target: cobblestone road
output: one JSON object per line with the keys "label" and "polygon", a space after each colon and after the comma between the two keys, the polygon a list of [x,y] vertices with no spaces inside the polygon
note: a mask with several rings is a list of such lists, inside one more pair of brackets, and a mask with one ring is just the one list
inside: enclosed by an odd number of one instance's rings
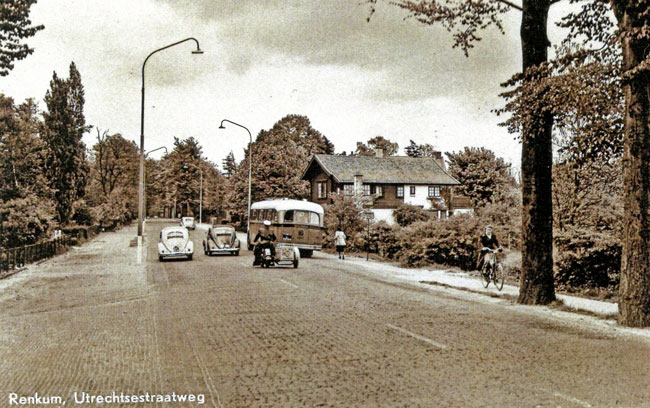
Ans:
{"label": "cobblestone road", "polygon": [[146,225],[149,238],[144,266],[135,265],[135,249],[127,247],[135,229],[104,234],[80,248],[0,283],[0,406],[9,406],[9,395],[61,395],[69,406],[106,406],[197,407],[199,403],[75,404],[73,392],[104,396],[113,392],[129,394],[202,394],[205,407],[302,406],[471,407],[475,406],[570,407],[650,406],[650,345],[636,338],[618,336],[614,330],[602,330],[519,312],[508,301],[489,299],[481,301],[376,279],[366,271],[323,255],[301,260],[300,268],[253,269],[252,256],[245,250],[240,257],[205,257],[200,251],[203,231],[191,232],[197,251],[193,261],[157,262],[155,244],[162,222]]}

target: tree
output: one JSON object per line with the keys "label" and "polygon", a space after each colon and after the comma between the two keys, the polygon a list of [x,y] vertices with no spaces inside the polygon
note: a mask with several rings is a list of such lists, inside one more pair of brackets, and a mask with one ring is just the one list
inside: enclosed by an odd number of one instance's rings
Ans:
{"label": "tree", "polygon": [[366,144],[361,142],[357,142],[357,148],[355,154],[363,156],[374,156],[377,149],[382,149],[384,156],[391,156],[396,155],[399,149],[399,145],[396,143],[384,138],[383,136],[376,136],[376,137],[369,139]]}
{"label": "tree", "polygon": [[0,4],[0,76],[7,76],[14,66],[14,61],[21,60],[33,53],[34,49],[23,43],[22,40],[33,36],[40,30],[44,29],[43,25],[33,26],[29,18],[29,12],[31,7],[38,0],[3,0]]}
{"label": "tree", "polygon": [[623,74],[623,89],[625,97],[625,130],[623,168],[625,218],[620,286],[619,322],[627,326],[650,327],[650,137],[650,33],[648,29],[648,13],[650,2],[646,0],[611,0],[612,8],[618,22],[619,36],[622,46]]}
{"label": "tree", "polygon": [[47,149],[46,168],[51,188],[55,191],[54,195],[59,224],[65,224],[69,221],[72,210],[72,203],[78,199],[84,196],[88,170],[85,154],[85,146],[81,139],[89,128],[85,123],[84,110],[84,91],[80,75],[73,61],[70,66],[69,79],[60,79],[55,72],[50,83],[50,88],[44,98],[48,111],[43,114],[44,120],[43,139]]}
{"label": "tree", "polygon": [[241,220],[245,219],[247,207],[248,187],[248,149],[252,149],[252,202],[270,198],[289,198],[300,199],[308,197],[308,182],[301,180],[302,173],[312,155],[317,154],[332,154],[335,150],[333,144],[317,130],[311,127],[311,123],[306,116],[294,115],[288,115],[276,122],[270,130],[262,130],[257,136],[255,141],[246,149],[243,161],[237,166],[237,170],[230,180],[230,189],[225,205],[230,212]]}
{"label": "tree", "polygon": [[418,145],[411,139],[409,146],[405,147],[404,150],[407,156],[419,158],[420,157],[437,157],[438,152],[436,150],[432,145],[428,144],[424,144]]}
{"label": "tree", "polygon": [[138,149],[134,142],[125,140],[119,133],[109,135],[108,130],[102,132],[97,128],[97,142],[91,150],[91,166],[87,198],[88,202],[94,209],[94,217],[103,225],[111,226],[128,222],[137,215],[137,191]]}
{"label": "tree", "polygon": [[17,107],[11,98],[0,95],[0,247],[14,247],[34,243],[46,236],[52,226],[54,217],[54,206],[51,199],[52,193],[48,186],[44,172],[45,151],[43,142],[38,136],[41,123],[37,115],[38,110],[34,101],[29,99]]}
{"label": "tree", "polygon": [[[553,114],[539,103],[527,111],[521,126],[522,154],[522,234],[523,244],[519,302],[525,304],[547,304],[555,299],[553,276],[552,241],[552,207],[551,194],[552,138]],[[469,2],[461,0],[399,0],[390,3],[410,12],[420,22],[427,25],[440,24],[453,33],[455,47],[460,47],[467,56],[475,41],[480,41],[479,31],[493,25],[503,32],[501,16],[513,8],[519,10],[522,15],[520,33],[522,53],[522,74],[516,77],[520,84],[539,83],[545,73],[537,68],[548,60],[547,18],[550,6],[560,0],[522,0],[521,7],[508,0],[480,0]],[[538,87],[535,92],[539,98],[547,91],[544,87]],[[366,0],[374,7],[378,0]]]}
{"label": "tree", "polygon": [[509,172],[510,164],[505,162],[502,158],[498,157],[490,150],[482,147],[478,148],[474,147],[465,147],[464,150],[457,153],[451,152],[446,153],[449,163],[449,171],[452,176],[461,182],[461,186],[455,187],[456,191],[469,197],[475,207],[479,207],[485,204],[493,202],[498,195],[505,190],[507,186],[511,186],[516,183]]}
{"label": "tree", "polygon": [[237,169],[237,166],[235,158],[233,153],[232,151],[223,159],[222,163],[223,173],[226,178],[230,179]]}

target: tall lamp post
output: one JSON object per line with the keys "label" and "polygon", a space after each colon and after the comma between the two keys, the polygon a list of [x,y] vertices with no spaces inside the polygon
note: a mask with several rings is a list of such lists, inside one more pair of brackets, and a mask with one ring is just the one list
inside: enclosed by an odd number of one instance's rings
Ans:
{"label": "tall lamp post", "polygon": [[[199,224],[203,223],[202,222],[202,186],[203,172],[201,168],[200,167],[193,164],[193,166],[200,170],[200,193],[199,212]],[[189,168],[187,164],[182,167],[186,169]]]}
{"label": "tall lamp post", "polygon": [[145,160],[144,147],[144,118],[145,96],[145,67],[148,60],[152,55],[158,52],[185,42],[190,41],[194,41],[196,44],[196,50],[192,51],[192,54],[204,54],[200,47],[197,39],[190,37],[155,50],[148,55],[145,59],[142,66],[142,80],[141,103],[141,124],[140,147],[139,175],[138,198],[138,233],[137,238],[139,247],[142,243],[144,207],[144,164]]}
{"label": "tall lamp post", "polygon": [[248,128],[240,124],[231,121],[227,119],[222,119],[219,129],[225,129],[224,125],[223,127],[224,121],[240,127],[244,129],[248,132],[249,136],[249,148],[248,146],[249,154],[249,163],[248,186],[248,202],[247,225],[247,233],[250,234],[250,226],[251,204],[251,186],[252,164],[252,137],[251,133]]}
{"label": "tall lamp post", "polygon": [[[144,205],[143,203],[144,211],[144,217],[146,220],[147,214],[147,206],[146,185],[146,174],[145,174],[143,182],[144,186],[143,191],[144,189]],[[151,153],[159,150],[164,149],[166,155],[168,154],[168,150],[165,146],[161,146],[161,147],[151,150],[145,153],[145,159]],[[145,165],[145,169],[146,171],[146,167]]]}

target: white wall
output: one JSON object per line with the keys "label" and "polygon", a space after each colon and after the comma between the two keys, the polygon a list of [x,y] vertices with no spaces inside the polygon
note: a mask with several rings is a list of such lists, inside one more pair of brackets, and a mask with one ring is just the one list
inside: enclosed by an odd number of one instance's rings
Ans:
{"label": "white wall", "polygon": [[428,186],[424,185],[415,185],[415,196],[410,196],[410,185],[404,185],[404,203],[407,204],[424,207],[422,208],[427,209],[431,209],[431,202],[428,198]]}
{"label": "white wall", "polygon": [[382,220],[386,222],[390,225],[394,225],[396,223],[393,214],[394,209],[370,209],[374,214],[374,221],[382,221]]}

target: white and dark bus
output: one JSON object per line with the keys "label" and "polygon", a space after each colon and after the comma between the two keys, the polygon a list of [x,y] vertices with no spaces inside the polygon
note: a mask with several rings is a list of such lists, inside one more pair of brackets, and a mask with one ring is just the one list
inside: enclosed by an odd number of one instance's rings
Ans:
{"label": "white and dark bus", "polygon": [[324,232],[324,211],[322,206],[312,202],[288,199],[273,199],[254,203],[251,206],[250,230],[248,234],[248,248],[252,249],[255,236],[266,220],[271,222],[271,230],[276,236],[277,240],[276,245],[289,246],[296,246],[300,251],[301,257],[310,257],[314,250],[321,250]]}

